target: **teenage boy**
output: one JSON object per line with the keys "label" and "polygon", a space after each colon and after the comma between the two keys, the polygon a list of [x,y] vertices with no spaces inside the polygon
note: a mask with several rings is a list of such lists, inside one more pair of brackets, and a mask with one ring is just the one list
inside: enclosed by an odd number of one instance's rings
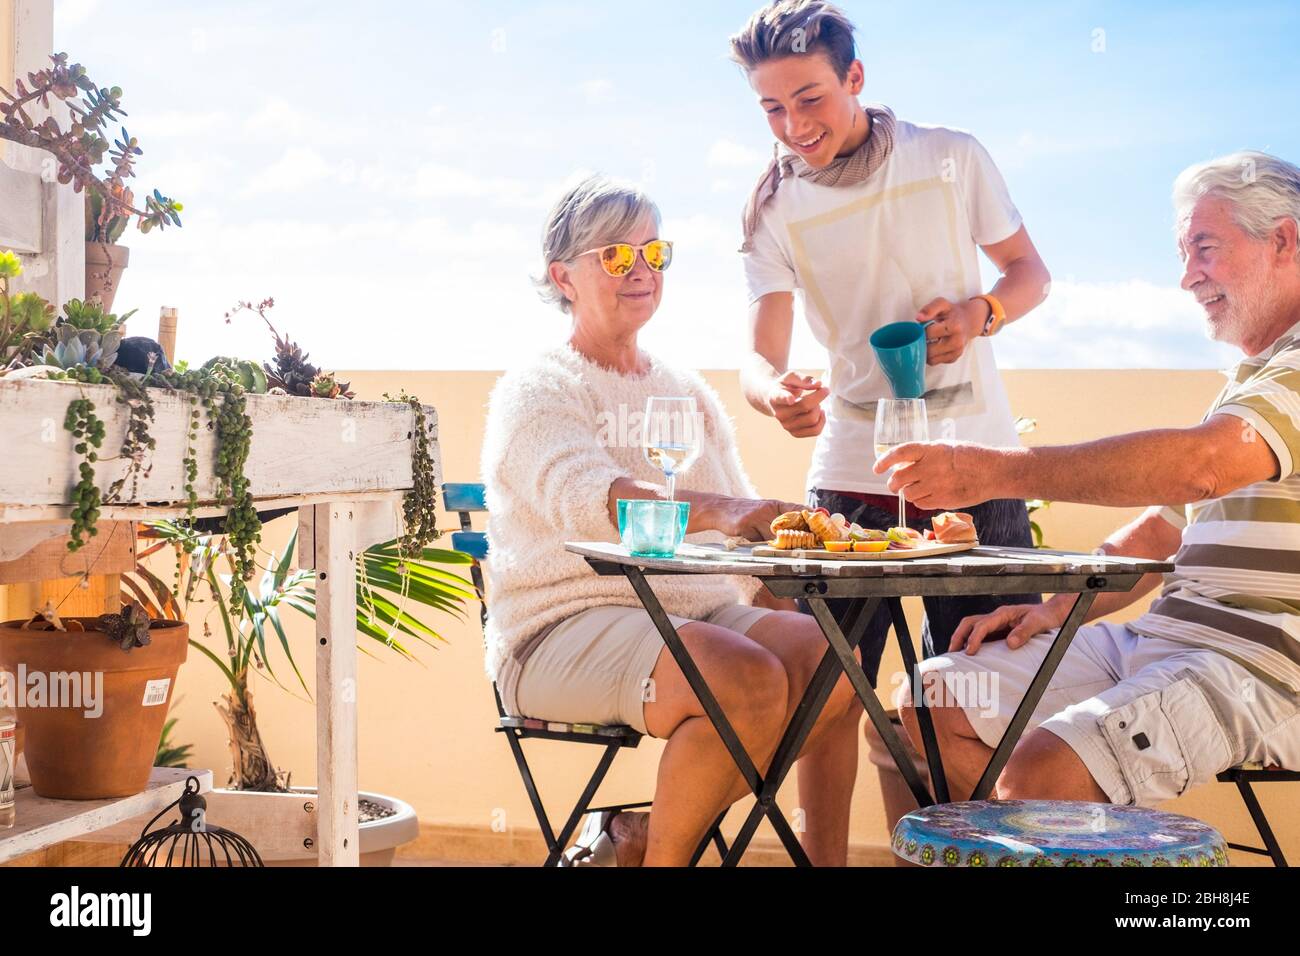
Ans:
{"label": "teenage boy", "polygon": [[[897,524],[898,500],[873,470],[875,403],[893,395],[868,341],[872,331],[895,321],[934,321],[928,326],[925,395],[932,436],[1006,446],[1019,443],[989,337],[1043,302],[1050,279],[993,160],[974,137],[960,130],[905,122],[881,105],[861,106],[864,66],[856,57],[852,24],[838,7],[820,0],[783,0],[760,9],[731,41],[732,58],[741,65],[775,136],[774,156],[745,208],[743,254],[750,301],[751,353],[741,376],[748,402],[797,437],[817,437],[808,484],[810,506],[838,512],[866,527],[887,528]],[[1000,597],[926,598],[925,657],[944,652],[960,619],[1011,604],[1040,601],[1038,594]],[[970,508],[982,544],[1033,546],[1023,500],[987,500]],[[810,328],[829,353],[830,382],[799,375],[787,368],[797,291]],[[862,641],[863,666],[874,682],[889,625],[888,609],[881,607]],[[1002,275],[990,291],[981,289],[978,253],[982,249]],[[925,529],[934,513],[907,505],[908,526]]]}

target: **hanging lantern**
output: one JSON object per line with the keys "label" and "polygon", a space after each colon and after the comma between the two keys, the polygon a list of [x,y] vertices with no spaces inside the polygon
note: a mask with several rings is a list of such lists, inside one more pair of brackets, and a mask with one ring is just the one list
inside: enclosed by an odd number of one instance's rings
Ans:
{"label": "hanging lantern", "polygon": [[[260,867],[264,865],[258,853],[248,840],[237,833],[206,823],[206,801],[199,793],[199,780],[192,776],[187,779],[184,791],[178,799],[158,813],[145,827],[139,839],[129,848],[119,866],[127,867]],[[173,808],[179,808],[179,819],[166,826],[150,832],[151,827]]]}

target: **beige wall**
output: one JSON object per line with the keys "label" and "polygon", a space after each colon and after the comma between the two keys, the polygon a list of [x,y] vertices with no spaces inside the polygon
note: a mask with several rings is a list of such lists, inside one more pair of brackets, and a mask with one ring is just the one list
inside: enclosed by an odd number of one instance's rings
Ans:
{"label": "beige wall", "polygon": [[[362,787],[397,794],[413,804],[424,822],[488,826],[499,819],[516,828],[534,824],[505,742],[492,732],[496,712],[482,669],[481,636],[475,615],[466,623],[438,621],[447,644],[420,652],[420,663],[408,663],[381,649],[360,661],[360,763]],[[1036,418],[1039,425],[1030,442],[1067,442],[1130,429],[1197,422],[1219,388],[1221,377],[1211,372],[1085,371],[1011,371],[1005,375],[1014,413]],[[438,407],[445,479],[476,480],[486,398],[497,372],[360,372],[348,374],[362,398],[377,398],[382,391],[404,387]],[[744,404],[733,371],[706,374],[735,417],[744,461],[763,493],[800,500],[810,445],[790,438]],[[196,765],[211,767],[222,780],[230,766],[222,726],[211,705],[222,689],[215,666],[193,653],[180,677],[177,737],[195,743]],[[263,680],[256,705],[273,759],[303,784],[314,781],[313,707]],[[1042,517],[1050,545],[1087,550],[1136,511],[1057,504]],[[532,751],[542,791],[570,804],[596,757],[586,748],[535,741]],[[660,743],[647,739],[638,750],[619,756],[601,798],[610,801],[649,799]],[[1212,784],[1182,798],[1172,806],[1213,822],[1238,841],[1250,835],[1249,822],[1232,788]],[[878,783],[863,756],[855,798],[852,835],[860,843],[883,843],[885,838]],[[1283,813],[1284,795],[1276,787],[1263,801],[1282,822],[1282,837],[1294,851],[1300,849],[1300,818]],[[308,624],[289,613],[291,637],[310,685],[312,658]],[[290,526],[283,520],[269,528],[264,543],[278,550]],[[882,676],[901,669],[896,649],[885,658]],[[780,800],[787,812],[797,805],[792,786]],[[276,667],[282,681],[292,671]]]}

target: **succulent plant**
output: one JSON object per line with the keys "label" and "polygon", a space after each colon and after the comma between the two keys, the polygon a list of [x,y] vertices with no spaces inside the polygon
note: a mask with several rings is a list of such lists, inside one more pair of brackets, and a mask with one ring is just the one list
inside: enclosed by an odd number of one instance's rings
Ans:
{"label": "succulent plant", "polygon": [[267,313],[275,304],[271,297],[258,302],[240,301],[224,316],[225,321],[228,325],[234,316],[242,312],[253,312],[261,318],[275,339],[275,354],[272,362],[263,363],[266,381],[264,391],[269,393],[303,397],[341,398],[350,399],[354,397],[349,383],[338,382],[334,373],[326,373],[308,361],[308,355],[298,345],[279,333],[269,319]]}
{"label": "succulent plant", "polygon": [[[86,190],[98,194],[101,206],[87,230],[90,241],[113,241],[104,235],[90,236],[91,227],[119,232],[117,220],[136,218],[141,232],[181,225],[182,204],[154,190],[145,198],[145,209],[137,208],[125,182],[135,176],[134,162],[142,152],[138,140],[122,128],[119,138],[113,139],[108,127],[126,114],[121,105],[122,89],[95,84],[82,65],[69,62],[66,52],[50,56],[50,65],[4,85],[10,89],[0,88],[0,139],[49,152],[56,162],[55,176],[61,184],[72,184],[74,191]],[[68,117],[63,123],[55,115],[39,119],[27,111],[32,104],[48,111],[53,99],[67,105]]]}
{"label": "succulent plant", "polygon": [[19,293],[13,297],[11,304],[11,314],[14,322],[32,332],[46,332],[50,330],[55,320],[53,306],[40,296],[34,293]]}
{"label": "succulent plant", "polygon": [[118,330],[138,310],[132,310],[120,317],[106,312],[98,301],[83,301],[79,299],[70,299],[64,305],[64,316],[60,318],[59,325],[69,325],[80,331],[89,330],[104,334]]}
{"label": "succulent plant", "polygon": [[[308,361],[308,355],[295,343],[273,331],[276,349],[273,362],[264,364],[268,385],[273,388],[282,388],[286,394],[303,397],[352,398],[354,394],[350,388],[350,383],[337,383],[333,373],[326,373]],[[318,387],[317,381],[325,377]]]}
{"label": "succulent plant", "polygon": [[9,250],[2,250],[0,254],[0,372],[15,367],[30,364],[32,358],[50,338],[50,330],[53,319],[53,307],[35,293],[10,293],[10,282],[23,272],[21,257]]}
{"label": "succulent plant", "polygon": [[69,369],[82,365],[92,368],[107,369],[113,366],[117,358],[117,350],[121,342],[121,335],[117,332],[109,332],[103,335],[93,330],[79,330],[69,324],[57,328],[57,341],[53,344],[47,344],[41,357],[42,364],[64,369]]}
{"label": "succulent plant", "polygon": [[[86,241],[114,244],[119,241],[129,222],[129,217],[111,208],[106,213],[104,198],[98,191],[91,189],[86,191]],[[130,190],[123,189],[119,194],[125,206],[131,206],[133,199]]]}
{"label": "succulent plant", "polygon": [[134,603],[123,606],[119,613],[100,615],[97,620],[97,626],[124,651],[129,652],[132,648],[147,646],[152,642],[149,635],[150,618],[143,608]]}
{"label": "succulent plant", "polygon": [[339,383],[334,372],[320,372],[313,379],[311,385],[312,392],[315,397],[334,399],[340,397],[349,398],[353,397],[353,393],[348,390],[348,383]]}
{"label": "succulent plant", "polygon": [[242,386],[247,393],[264,394],[268,391],[268,380],[263,368],[255,361],[226,356],[215,356],[203,364],[201,370],[208,370]]}

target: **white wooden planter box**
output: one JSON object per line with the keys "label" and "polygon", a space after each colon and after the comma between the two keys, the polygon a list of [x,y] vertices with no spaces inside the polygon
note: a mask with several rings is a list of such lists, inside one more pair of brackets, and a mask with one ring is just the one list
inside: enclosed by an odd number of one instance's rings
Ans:
{"label": "white wooden planter box", "polygon": [[[411,443],[416,416],[409,406],[393,403],[249,394],[246,411],[253,422],[253,442],[246,468],[252,495],[259,499],[312,496],[357,497],[357,493],[382,492],[411,487]],[[77,482],[80,457],[72,450],[77,440],[63,426],[68,404],[80,394],[94,401],[95,413],[105,422],[106,435],[96,467],[96,481],[102,491],[127,471],[128,462],[114,459],[127,429],[128,409],[116,401],[117,391],[113,386],[42,380],[0,380],[0,443],[0,504],[10,509],[65,505]],[[141,476],[136,497],[123,502],[156,506],[183,505],[186,498],[183,466],[191,407],[188,394],[152,388],[156,416],[150,432],[157,442],[149,477]],[[216,498],[215,460],[216,435],[200,405],[201,417],[196,449],[198,466],[196,489],[200,501],[210,505]],[[436,412],[427,407],[431,441],[437,442]]]}
{"label": "white wooden planter box", "polygon": [[[299,566],[317,571],[317,779],[320,784],[315,836],[321,864],[357,864],[360,850],[357,825],[356,694],[343,691],[356,686],[355,556],[362,549],[397,536],[402,498],[413,482],[411,461],[416,415],[407,404],[249,395],[246,410],[254,426],[246,473],[258,510],[299,508]],[[41,380],[0,380],[0,561],[20,558],[48,539],[69,533],[70,497],[80,474],[74,436],[63,427],[68,404],[81,394],[92,400],[106,430],[94,479],[102,492],[125,472],[129,463],[115,458],[125,436],[129,413],[114,387]],[[101,521],[139,521],[181,517],[185,513],[184,460],[191,407],[188,394],[153,389],[156,416],[149,432],[156,441],[149,477],[141,476],[134,497],[128,480],[121,500],[101,507]],[[227,507],[217,500],[213,466],[217,450],[216,430],[207,428],[207,413],[200,406],[200,428],[196,443],[198,516],[224,515]],[[440,487],[436,410],[424,406],[436,482]]]}

